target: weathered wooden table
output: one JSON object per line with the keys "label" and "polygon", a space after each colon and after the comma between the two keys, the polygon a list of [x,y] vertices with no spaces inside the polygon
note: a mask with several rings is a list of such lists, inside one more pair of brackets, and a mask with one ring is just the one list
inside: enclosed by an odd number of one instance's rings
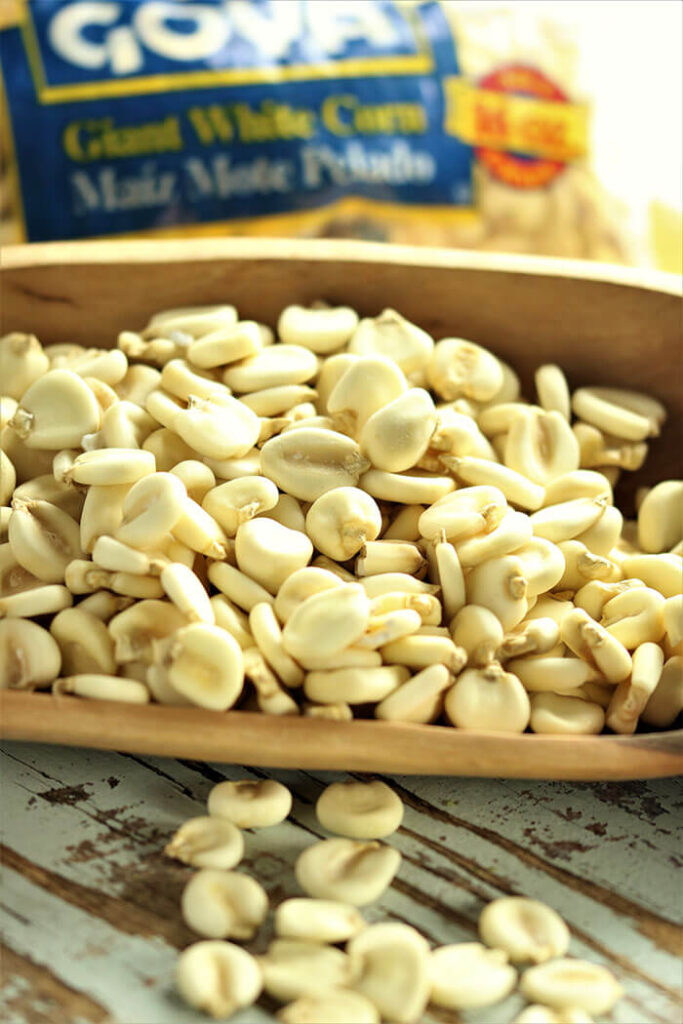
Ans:
{"label": "weathered wooden table", "polygon": [[[9,742],[4,749],[2,771],[3,877],[1,903],[3,938],[0,1019],[6,1024],[82,1024],[107,1021],[129,1024],[193,1024],[206,1020],[181,1004],[172,987],[175,956],[193,937],[178,915],[180,892],[191,870],[162,856],[164,842],[184,819],[202,813],[211,785],[226,778],[277,777],[295,792],[292,819],[276,828],[248,834],[243,867],[264,882],[274,904],[297,891],[291,867],[297,854],[322,832],[315,819],[314,802],[323,785],[342,776],[331,773],[243,770],[216,765]],[[680,849],[675,832],[683,801],[677,781],[583,784],[440,778],[396,777],[391,781],[407,807],[403,827],[391,840],[404,855],[399,875],[382,902],[365,910],[369,921],[393,918],[414,924],[435,944],[476,938],[476,920],[484,902],[503,894],[525,894],[547,901],[563,915],[573,931],[572,953],[610,966],[627,990],[611,1019],[626,1024],[681,1021]],[[461,1020],[489,1024],[511,1021],[522,1004],[517,996],[492,1009],[462,1015]],[[242,1024],[271,1021],[273,1006],[266,1003],[233,1019]],[[424,1020],[457,1021],[457,1016],[441,1012]],[[251,949],[262,950],[269,935],[266,928]]]}

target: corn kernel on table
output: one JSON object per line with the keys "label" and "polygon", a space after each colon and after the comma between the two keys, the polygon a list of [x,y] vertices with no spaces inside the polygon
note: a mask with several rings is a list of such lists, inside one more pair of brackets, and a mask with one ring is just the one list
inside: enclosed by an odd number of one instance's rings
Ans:
{"label": "corn kernel on table", "polygon": [[[175,955],[195,938],[179,917],[180,894],[193,869],[163,856],[163,845],[184,819],[204,813],[210,787],[225,779],[275,777],[294,793],[293,815],[281,826],[247,833],[243,869],[257,877],[268,890],[272,907],[298,891],[292,867],[298,853],[323,833],[313,809],[323,786],[344,776],[332,772],[270,771],[24,743],[6,743],[2,755],[3,872],[1,906],[3,938],[0,1019],[7,1024],[198,1024],[207,1018],[183,1005],[173,989]],[[385,897],[363,911],[369,921],[392,919],[416,925],[432,944],[476,940],[476,920],[485,903],[499,895],[524,894],[547,902],[562,914],[572,930],[571,954],[610,967],[626,991],[609,1019],[622,1024],[674,1024],[681,1020],[680,842],[675,834],[683,801],[677,780],[589,784],[413,777],[387,778],[406,806],[403,826],[390,840],[404,856],[399,874]],[[515,995],[497,1006],[458,1015],[443,1011],[427,1012],[424,1021],[500,1024],[512,1021],[524,1003]],[[276,1005],[262,998],[258,1005],[232,1018],[238,1024],[272,1021]],[[271,933],[272,914],[248,949],[263,951]]]}

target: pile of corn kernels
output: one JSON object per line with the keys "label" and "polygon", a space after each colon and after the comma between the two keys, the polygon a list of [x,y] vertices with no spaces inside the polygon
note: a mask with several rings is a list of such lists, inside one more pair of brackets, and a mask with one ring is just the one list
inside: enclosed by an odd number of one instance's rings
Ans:
{"label": "pile of corn kernels", "polygon": [[621,472],[639,469],[667,414],[656,399],[624,389],[588,386],[571,393],[559,366],[541,365],[535,376],[535,402],[524,399],[514,369],[477,344],[453,337],[437,340],[392,310],[361,320],[352,308],[321,305],[285,308],[274,332],[227,305],[166,310],[138,331],[123,331],[114,350],[42,344],[34,336],[14,333],[0,339],[3,396],[0,465],[0,686],[113,701],[259,710],[266,714],[450,724],[462,729],[567,734],[632,733],[638,725],[671,727],[683,705],[683,480],[667,480],[639,494],[637,520],[627,521],[613,503],[613,487]]}

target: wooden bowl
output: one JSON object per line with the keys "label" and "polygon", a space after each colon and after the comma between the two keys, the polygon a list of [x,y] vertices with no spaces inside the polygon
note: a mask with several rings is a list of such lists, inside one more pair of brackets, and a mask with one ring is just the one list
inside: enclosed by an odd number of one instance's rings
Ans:
{"label": "wooden bowl", "polygon": [[[645,466],[620,496],[620,503],[629,513],[633,486],[681,475],[681,286],[676,276],[578,262],[386,246],[351,241],[205,240],[57,243],[6,248],[2,254],[2,331],[32,331],[45,343],[71,342],[111,347],[119,330],[142,327],[149,315],[164,307],[223,302],[235,303],[241,315],[274,324],[283,305],[320,299],[351,305],[366,316],[392,306],[436,336],[461,335],[489,347],[519,371],[526,393],[532,394],[534,367],[549,360],[561,364],[572,384],[611,384],[640,389],[664,401],[670,417]],[[254,765],[432,774],[595,780],[663,776],[683,772],[683,730],[623,736],[576,737],[479,733],[444,727],[361,721],[343,723],[303,718],[280,719],[244,712],[217,713],[196,709],[106,704],[44,694],[0,693],[0,732],[4,737]]]}

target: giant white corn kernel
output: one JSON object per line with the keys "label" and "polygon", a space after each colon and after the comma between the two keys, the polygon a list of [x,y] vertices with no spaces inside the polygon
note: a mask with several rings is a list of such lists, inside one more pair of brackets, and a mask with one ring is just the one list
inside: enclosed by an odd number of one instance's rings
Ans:
{"label": "giant white corn kernel", "polygon": [[581,498],[543,508],[529,516],[534,535],[556,543],[570,540],[593,527],[604,514],[607,504],[607,497],[601,496],[597,498]]}
{"label": "giant white corn kernel", "polygon": [[417,545],[407,542],[382,540],[378,541],[368,541],[361,550],[355,564],[356,575],[360,577],[385,573],[399,572],[409,574],[418,574],[425,566],[425,559]]}
{"label": "giant white corn kernel", "polygon": [[306,702],[303,706],[303,712],[305,717],[323,718],[335,721],[351,721],[353,718],[353,712],[350,706],[342,702],[329,705],[319,705],[314,703]]}
{"label": "giant white corn kernel", "polygon": [[284,688],[277,677],[271,670],[257,646],[244,650],[244,674],[253,685],[255,692],[255,700],[256,706],[262,713],[272,715],[299,715],[299,708],[296,702]]}
{"label": "giant white corn kernel", "polygon": [[293,611],[283,628],[283,643],[289,654],[296,659],[310,652],[323,656],[337,653],[355,642],[366,630],[370,614],[370,602],[363,588],[355,584],[347,584],[340,587],[314,594],[308,598]]}
{"label": "giant white corn kernel", "polygon": [[488,949],[480,943],[468,942],[437,947],[430,955],[431,1003],[451,1010],[482,1008],[500,1002],[513,990],[517,981],[517,972],[508,963],[508,954],[501,949]]}
{"label": "giant white corn kernel", "polygon": [[409,505],[420,504],[430,505],[455,489],[456,485],[453,478],[414,471],[410,473],[392,473],[375,468],[362,473],[358,481],[359,486],[377,499]]}
{"label": "giant white corn kernel", "polygon": [[182,503],[180,516],[175,523],[171,531],[174,538],[187,548],[214,559],[222,560],[228,557],[229,547],[228,539],[219,524],[196,502],[186,496]]}
{"label": "giant white corn kernel", "polygon": [[472,457],[478,460],[487,460],[495,457],[491,444],[482,432],[474,419],[454,408],[454,404],[437,405],[437,425],[429,443],[429,450],[435,452],[456,457]]}
{"label": "giant white corn kernel", "polygon": [[336,838],[317,842],[303,851],[297,859],[295,866],[296,879],[303,890],[312,897],[346,902],[356,906],[362,906],[373,902],[381,896],[391,883],[400,866],[401,856],[397,850],[376,841],[360,841],[344,838]]}
{"label": "giant white corn kernel", "polygon": [[0,617],[9,617],[28,618],[53,614],[71,606],[73,602],[73,595],[65,586],[58,584],[41,585],[0,598]]}
{"label": "giant white corn kernel", "polygon": [[62,671],[64,675],[93,674],[116,675],[116,661],[114,655],[114,642],[105,624],[93,614],[79,607],[73,608],[69,607],[58,613],[50,623],[50,632],[59,645],[62,658]]}
{"label": "giant white corn kernel", "polygon": [[196,452],[173,431],[166,428],[161,428],[152,432],[145,440],[142,445],[143,449],[154,455],[157,471],[169,472],[180,462],[190,460],[196,457]]}
{"label": "giant white corn kernel", "polygon": [[22,395],[20,403],[9,423],[29,449],[37,448],[53,450],[78,446],[83,435],[98,430],[100,423],[100,409],[95,397],[86,383],[76,374],[68,370],[57,369],[49,371],[35,380]]}
{"label": "giant white corn kernel", "polygon": [[274,604],[275,611],[281,623],[286,623],[295,609],[307,599],[315,594],[341,586],[342,582],[335,574],[325,569],[310,566],[293,572],[283,583],[279,589]]}
{"label": "giant white corn kernel", "polygon": [[470,667],[488,664],[496,658],[496,654],[504,639],[504,629],[492,610],[469,603],[460,609],[451,622],[450,629],[454,643],[466,651]]}
{"label": "giant white corn kernel", "polygon": [[156,422],[146,411],[133,403],[125,401],[117,401],[107,409],[103,416],[101,429],[99,433],[104,447],[111,448],[124,448],[128,449],[140,447],[152,431],[156,429]]}
{"label": "giant white corn kernel", "polygon": [[510,468],[526,476],[534,482],[544,486],[551,481],[579,468],[580,460],[579,445],[566,419],[558,412],[541,412],[530,409],[513,421],[507,434],[504,451],[504,462]]}
{"label": "giant white corn kernel", "polygon": [[245,611],[250,612],[254,606],[264,601],[272,603],[274,598],[265,588],[234,567],[224,562],[213,562],[208,568],[208,578],[229,600]]}
{"label": "giant white corn kernel", "polygon": [[168,531],[175,527],[183,514],[186,497],[185,487],[179,478],[170,473],[153,472],[134,483],[126,495],[121,506],[122,518],[115,532],[116,539],[135,547],[142,548],[156,546]]}
{"label": "giant white corn kernel", "polygon": [[377,1009],[366,997],[348,988],[330,988],[320,993],[310,993],[291,1002],[278,1012],[277,1019],[285,1024],[379,1024],[380,1018]]}
{"label": "giant white corn kernel", "polygon": [[206,305],[174,308],[157,312],[150,319],[142,334],[144,338],[165,336],[162,332],[180,332],[195,337],[199,337],[211,330],[233,325],[238,321],[237,312],[234,306],[224,305]]}
{"label": "giant white corn kernel", "polygon": [[356,643],[356,647],[376,650],[385,646],[389,643],[414,633],[422,626],[422,620],[418,612],[408,608],[404,608],[382,614],[372,614],[366,632]]}
{"label": "giant white corn kernel", "polygon": [[337,703],[360,704],[380,701],[393,692],[409,678],[410,672],[402,665],[384,665],[376,667],[350,667],[313,671],[309,671],[304,680],[304,692],[309,699],[318,703]]}
{"label": "giant white corn kernel", "polygon": [[356,907],[342,902],[300,897],[287,899],[278,906],[275,915],[275,931],[279,937],[299,939],[311,942],[335,944],[345,941],[357,935],[367,924]]}
{"label": "giant white corn kernel", "polygon": [[562,918],[550,907],[541,902],[523,897],[505,897],[491,901],[484,909],[479,919],[479,930],[482,940],[487,946],[504,951],[512,961],[518,963],[527,962],[540,963],[565,954],[569,947],[570,933]]}
{"label": "giant white corn kernel", "polygon": [[223,381],[234,391],[239,394],[257,391],[278,386],[303,384],[316,375],[318,366],[315,355],[308,349],[298,345],[280,344],[267,348],[252,356],[243,359],[229,366],[223,373]]}
{"label": "giant white corn kernel", "polygon": [[228,599],[224,594],[216,594],[209,599],[214,613],[216,625],[232,634],[242,649],[254,646],[255,641],[250,631],[248,616]]}
{"label": "giant white corn kernel", "polygon": [[568,591],[577,591],[583,588],[585,584],[593,580],[597,580],[609,583],[619,582],[624,575],[617,565],[608,558],[594,554],[579,540],[560,541],[557,545],[562,554],[565,561],[565,570],[557,585],[557,589]]}
{"label": "giant white corn kernel", "polygon": [[228,633],[216,626],[203,623],[194,623],[178,630],[168,639],[162,662],[167,668],[170,682],[177,691],[199,706],[216,710],[225,710],[234,704],[242,691],[244,672],[242,652],[236,640]]}
{"label": "giant white corn kernel", "polygon": [[13,498],[17,500],[44,500],[60,508],[75,519],[80,519],[86,496],[85,488],[67,485],[56,480],[53,474],[43,474],[16,487],[13,492]]}
{"label": "giant white corn kernel", "polygon": [[296,939],[280,938],[271,942],[265,955],[259,957],[266,992],[280,1002],[288,1002],[304,995],[319,992],[323,993],[332,988],[351,985],[354,979],[350,958],[343,952],[331,946]]}
{"label": "giant white corn kernel", "polygon": [[16,482],[16,472],[14,466],[9,458],[3,450],[0,450],[0,504],[7,505],[10,501],[15,490]]}
{"label": "giant white corn kernel", "polygon": [[19,402],[29,387],[50,369],[50,361],[36,335],[14,332],[0,338],[0,362],[3,368],[3,393]]}
{"label": "giant white corn kernel", "polygon": [[382,655],[385,662],[421,669],[434,664],[443,664],[452,674],[457,674],[466,664],[467,656],[465,651],[455,645],[448,635],[425,635],[420,632],[390,642],[382,648]]}
{"label": "giant white corn kernel", "polygon": [[152,453],[141,449],[125,449],[114,448],[87,451],[77,457],[66,477],[80,484],[109,486],[124,484],[132,484],[155,472],[155,460]]}
{"label": "giant white corn kernel", "polygon": [[524,513],[508,510],[496,527],[487,532],[463,539],[455,539],[453,543],[462,567],[467,569],[493,558],[497,558],[516,551],[532,538],[532,526],[530,518]]}
{"label": "giant white corn kernel", "polygon": [[623,517],[619,510],[613,506],[608,505],[595,523],[585,531],[577,535],[577,539],[587,547],[589,551],[602,556],[609,556],[618,543],[622,532],[623,522]]}
{"label": "giant white corn kernel", "polygon": [[376,502],[370,495],[356,487],[338,487],[323,494],[313,502],[306,516],[305,524],[307,534],[320,552],[338,561],[346,561],[359,551],[367,541],[374,541],[380,533],[382,522],[380,512]]}
{"label": "giant white corn kernel", "polygon": [[220,1020],[228,1018],[241,1009],[252,1005],[260,995],[263,985],[262,973],[257,961],[252,955],[234,944],[218,940],[208,940],[198,942],[186,948],[179,956],[176,967],[176,984],[180,995],[186,1003]]}
{"label": "giant white corn kernel", "polygon": [[340,486],[355,486],[361,474],[370,466],[354,440],[332,431],[315,428],[304,428],[269,439],[261,450],[261,470],[284,491],[302,500],[313,501],[327,491]]}
{"label": "giant white corn kernel", "polygon": [[453,457],[445,456],[442,462],[467,484],[492,487],[501,492],[507,500],[524,509],[535,510],[542,506],[545,492],[543,487],[515,470],[496,462],[487,459],[468,456]]}
{"label": "giant white corn kernel", "polygon": [[13,510],[9,520],[8,537],[12,553],[17,562],[36,577],[47,583],[64,583],[67,564],[81,555],[79,526],[74,519],[61,509],[44,501],[23,501],[14,499]]}
{"label": "giant white corn kernel", "polygon": [[541,411],[540,406],[530,406],[523,400],[517,400],[506,402],[488,402],[480,410],[472,409],[471,414],[477,418],[480,429],[487,437],[494,438],[507,434],[513,422],[520,416],[526,415],[530,410]]}
{"label": "giant white corn kernel", "polygon": [[289,687],[296,687],[302,684],[304,676],[303,669],[286,653],[282,640],[282,633],[275,612],[269,603],[264,602],[253,606],[249,616],[249,625],[255,642],[265,659],[282,682]]}
{"label": "giant white corn kernel", "polygon": [[673,654],[683,654],[683,594],[679,594],[669,598],[665,601],[663,615],[665,630],[665,644],[669,653]]}
{"label": "giant white corn kernel", "polygon": [[[205,371],[190,365],[183,359],[173,359],[165,365],[161,374],[161,387],[159,394],[166,393],[173,398],[185,403],[189,402],[191,396],[202,399],[206,399],[226,397],[230,396],[230,389],[223,384],[209,371]],[[170,422],[172,422],[174,412],[184,407],[175,403],[165,406],[170,412]],[[148,410],[154,414],[154,408],[161,409],[159,395],[152,400],[155,404]],[[158,422],[165,422],[160,418]]]}
{"label": "giant white corn kernel", "polygon": [[550,655],[561,656],[564,652],[564,646],[559,642],[560,628],[554,618],[540,616],[532,619],[526,618],[506,635],[498,650],[498,656],[501,661],[515,657],[520,657],[526,654],[539,655]]}
{"label": "giant white corn kernel", "polygon": [[565,559],[560,549],[552,542],[540,537],[532,537],[521,546],[515,550],[515,556],[522,560],[524,576],[527,581],[527,593],[529,597],[534,597],[553,589],[559,582],[565,570]]}
{"label": "giant white corn kernel", "polygon": [[240,322],[213,330],[203,334],[189,345],[187,352],[188,360],[196,366],[206,369],[225,365],[257,354],[262,348],[261,332],[258,324],[254,321],[240,321]]}
{"label": "giant white corn kernel", "polygon": [[658,484],[649,491],[638,510],[638,544],[644,552],[654,554],[666,551],[675,546],[683,537],[683,480],[666,480]]}
{"label": "giant white corn kernel", "polygon": [[201,581],[193,571],[180,563],[172,562],[163,568],[160,574],[160,581],[165,593],[187,619],[190,622],[201,622],[215,624],[215,616],[208,594]]}
{"label": "giant white corn kernel", "polygon": [[608,1012],[622,995],[622,989],[610,971],[599,965],[573,958],[560,958],[528,969],[521,975],[520,990],[527,998],[541,1002],[554,1008],[581,1008],[593,1014],[602,1014]]}
{"label": "giant white corn kernel", "polygon": [[508,671],[515,674],[521,681],[526,689],[532,692],[550,691],[562,694],[566,694],[588,682],[595,681],[601,678],[600,674],[593,665],[579,658],[573,657],[539,657],[528,656],[513,659],[507,662],[506,667]]}
{"label": "giant white corn kernel", "polygon": [[540,406],[547,411],[555,411],[561,414],[568,423],[571,419],[571,398],[566,378],[561,368],[554,364],[545,364],[537,369],[534,377],[536,390]]}
{"label": "giant white corn kernel", "polygon": [[130,607],[133,603],[133,599],[128,597],[116,595],[105,590],[99,590],[82,599],[78,606],[81,611],[87,611],[106,624],[110,621],[114,615]]}
{"label": "giant white corn kernel", "polygon": [[243,403],[229,395],[225,396],[216,393],[207,398],[190,395],[186,409],[181,409],[173,415],[168,426],[200,455],[217,460],[243,457],[253,447],[259,437],[260,425],[257,415]]}
{"label": "giant white corn kernel", "polygon": [[0,433],[2,432],[9,422],[18,406],[18,401],[6,394],[0,394]]}
{"label": "giant white corn kernel", "polygon": [[581,498],[595,498],[604,495],[610,504],[613,500],[611,481],[603,473],[585,469],[579,469],[559,477],[548,483],[545,489],[545,495],[542,506],[554,505]]}
{"label": "giant white corn kernel", "polygon": [[332,833],[356,839],[380,839],[392,834],[400,826],[403,816],[403,804],[394,791],[382,781],[360,782],[353,779],[342,782],[329,784],[316,801],[316,815],[321,825]]}
{"label": "giant white corn kernel", "polygon": [[118,349],[103,350],[95,348],[86,351],[80,358],[71,363],[71,369],[84,379],[93,378],[110,386],[114,385],[123,379],[128,368],[128,361],[124,353]]}
{"label": "giant white corn kernel", "polygon": [[369,926],[348,942],[345,947],[358,974],[353,986],[375,1005],[383,1019],[393,1021],[397,1024],[413,1024],[420,1020],[430,997],[430,955],[428,943],[416,929],[399,922],[385,922]]}
{"label": "giant white corn kernel", "polygon": [[178,829],[164,849],[165,855],[197,868],[205,868],[230,870],[240,862],[244,853],[244,840],[241,832],[231,821],[211,816],[201,816],[189,819]]}
{"label": "giant white corn kernel", "polygon": [[287,577],[294,572],[306,566],[313,555],[313,546],[307,536],[299,531],[290,529],[273,520],[264,517],[247,521],[239,526],[236,536],[235,554],[239,570],[247,575],[274,595]]}
{"label": "giant white corn kernel", "polygon": [[332,418],[338,429],[357,437],[365,424],[371,416],[405,392],[408,386],[404,375],[392,359],[382,356],[372,356],[358,359],[346,366],[327,398],[326,411]]}
{"label": "giant white corn kernel", "polygon": [[498,359],[485,349],[475,343],[456,338],[446,338],[436,343],[429,362],[427,374],[430,385],[437,394],[449,401],[461,397],[482,401],[490,400],[500,389],[503,383],[503,369]]}
{"label": "giant white corn kernel", "polygon": [[286,306],[280,315],[277,327],[277,332],[283,343],[303,346],[318,354],[326,354],[337,351],[349,341],[358,324],[358,314],[348,306],[329,307],[322,305],[316,305],[310,308],[297,305]]}
{"label": "giant white corn kernel", "polygon": [[642,713],[642,718],[647,724],[662,728],[667,728],[673,725],[683,708],[683,656],[675,655],[666,660],[656,687],[649,699]]}
{"label": "giant white corn kernel", "polygon": [[505,631],[509,631],[522,620],[527,610],[528,583],[524,574],[524,562],[514,554],[484,561],[473,568],[466,579],[467,602],[488,608],[496,615]]}
{"label": "giant white corn kernel", "polygon": [[500,665],[493,663],[482,668],[471,668],[463,672],[445,696],[445,712],[452,724],[461,728],[500,732],[523,732],[528,724],[530,711],[529,699],[520,679],[509,671],[504,671]]}
{"label": "giant white corn kernel", "polygon": [[220,782],[209,792],[208,805],[209,814],[214,817],[228,820],[240,828],[263,828],[279,824],[289,815],[292,805],[292,796],[288,789],[282,784],[274,780],[253,781],[249,780]]}
{"label": "giant white corn kernel", "polygon": [[160,373],[155,368],[141,364],[129,365],[125,375],[115,386],[115,390],[121,401],[127,401],[135,404],[144,409],[145,401],[148,394],[160,386]]}
{"label": "giant white corn kernel", "polygon": [[419,521],[420,534],[427,539],[436,539],[442,532],[450,540],[463,539],[494,530],[504,517],[507,509],[507,503],[503,493],[495,486],[474,486],[457,490],[437,500],[421,514]]}
{"label": "giant white corn kernel", "polygon": [[216,478],[211,469],[203,463],[194,459],[182,460],[169,471],[182,482],[189,497],[197,503],[201,504],[206,494],[216,486]]}
{"label": "giant white corn kernel", "polygon": [[220,939],[231,938],[241,941],[251,940],[267,914],[268,898],[262,886],[253,878],[235,871],[210,868],[202,868],[190,878],[181,896],[181,910],[184,921],[192,930],[207,938]]}
{"label": "giant white corn kernel", "polygon": [[408,505],[398,510],[392,519],[389,525],[382,533],[382,539],[389,540],[417,541],[420,539],[419,520],[425,509],[422,505]]}
{"label": "giant white corn kernel", "polygon": [[602,610],[601,624],[611,636],[620,641],[630,651],[644,642],[659,642],[664,634],[664,621],[663,616],[665,599],[659,592],[647,587],[633,587],[619,594],[607,601]]}
{"label": "giant white corn kernel", "polygon": [[279,495],[276,486],[267,478],[260,476],[252,476],[228,481],[209,490],[203,498],[202,506],[220,525],[229,537],[234,537],[240,525],[259,514],[274,508],[277,503]]}
{"label": "giant white corn kernel", "polygon": [[348,351],[363,357],[376,356],[384,356],[394,361],[407,376],[419,375],[427,366],[434,347],[434,342],[430,335],[392,309],[384,309],[381,314],[373,319],[367,318],[361,320],[348,345]]}
{"label": "giant white corn kernel", "polygon": [[376,705],[374,711],[375,717],[383,720],[419,723],[429,723],[435,721],[439,716],[443,707],[444,692],[452,685],[453,677],[444,665],[434,664],[424,669],[405,682]]}
{"label": "giant white corn kernel", "polygon": [[116,660],[121,663],[142,661],[148,663],[154,663],[158,642],[164,640],[177,630],[188,624],[184,615],[168,601],[139,601],[130,608],[126,608],[113,617],[109,624],[108,628],[116,647]]}
{"label": "giant white corn kernel", "polygon": [[141,575],[159,575],[162,569],[167,563],[161,552],[153,553],[145,552],[129,546],[114,538],[105,535],[98,537],[93,549],[92,558],[94,563],[101,568],[115,572],[122,572]]}
{"label": "giant white corn kernel", "polygon": [[35,623],[22,618],[5,618],[0,621],[0,689],[34,689],[47,685],[59,674],[61,663],[61,652],[55,640],[48,631]]}
{"label": "giant white corn kernel", "polygon": [[563,619],[560,629],[560,638],[577,656],[596,666],[607,682],[614,683],[620,682],[630,675],[632,667],[631,657],[625,647],[601,625],[593,620],[583,609],[577,608]]}
{"label": "giant white corn kernel", "polygon": [[[347,669],[360,668],[364,669],[382,667],[382,659],[379,651],[356,645],[352,645],[335,654],[322,656],[313,653],[307,654],[299,659],[303,667],[310,672],[318,671],[324,674],[341,669]],[[347,681],[353,681],[353,686],[364,685],[358,677],[349,677]],[[335,699],[332,704],[346,703]]]}
{"label": "giant white corn kernel", "polygon": [[683,587],[683,559],[680,555],[671,553],[653,554],[644,554],[636,553],[625,557],[620,564],[627,577],[635,578],[642,581],[644,585],[656,590],[666,598],[672,598],[680,594]]}
{"label": "giant white corn kernel", "polygon": [[618,391],[593,387],[583,387],[576,390],[572,397],[572,409],[576,416],[605,432],[630,441],[643,441],[648,437],[659,433],[659,428],[649,417],[615,400]]}
{"label": "giant white corn kernel", "polygon": [[574,735],[597,735],[602,731],[605,721],[605,713],[601,705],[568,693],[540,692],[532,694],[531,703],[530,728],[536,733]]}
{"label": "giant white corn kernel", "polygon": [[392,472],[398,472],[409,469],[416,464],[426,450],[436,425],[436,412],[430,394],[423,389],[414,388],[405,392],[376,412],[367,419],[360,430],[359,441],[362,453],[368,457],[375,468]]}
{"label": "giant white corn kernel", "polygon": [[97,673],[91,674],[84,673],[57,679],[53,684],[52,691],[54,695],[70,694],[86,699],[138,704],[148,703],[150,699],[150,693],[146,685],[136,680],[117,676]]}
{"label": "giant white corn kernel", "polygon": [[640,716],[657,686],[662,673],[664,661],[664,654],[660,646],[654,643],[645,643],[637,647],[632,656],[632,670],[630,678],[623,680],[614,690],[607,708],[605,719],[607,726],[615,732],[622,734],[632,734],[635,730]]}
{"label": "giant white corn kernel", "polygon": [[577,422],[571,429],[579,445],[581,468],[598,467],[602,473],[607,473],[607,468],[614,467],[635,471],[641,468],[648,454],[648,445],[643,442],[627,442],[611,436],[606,436],[598,429],[585,422]]}

